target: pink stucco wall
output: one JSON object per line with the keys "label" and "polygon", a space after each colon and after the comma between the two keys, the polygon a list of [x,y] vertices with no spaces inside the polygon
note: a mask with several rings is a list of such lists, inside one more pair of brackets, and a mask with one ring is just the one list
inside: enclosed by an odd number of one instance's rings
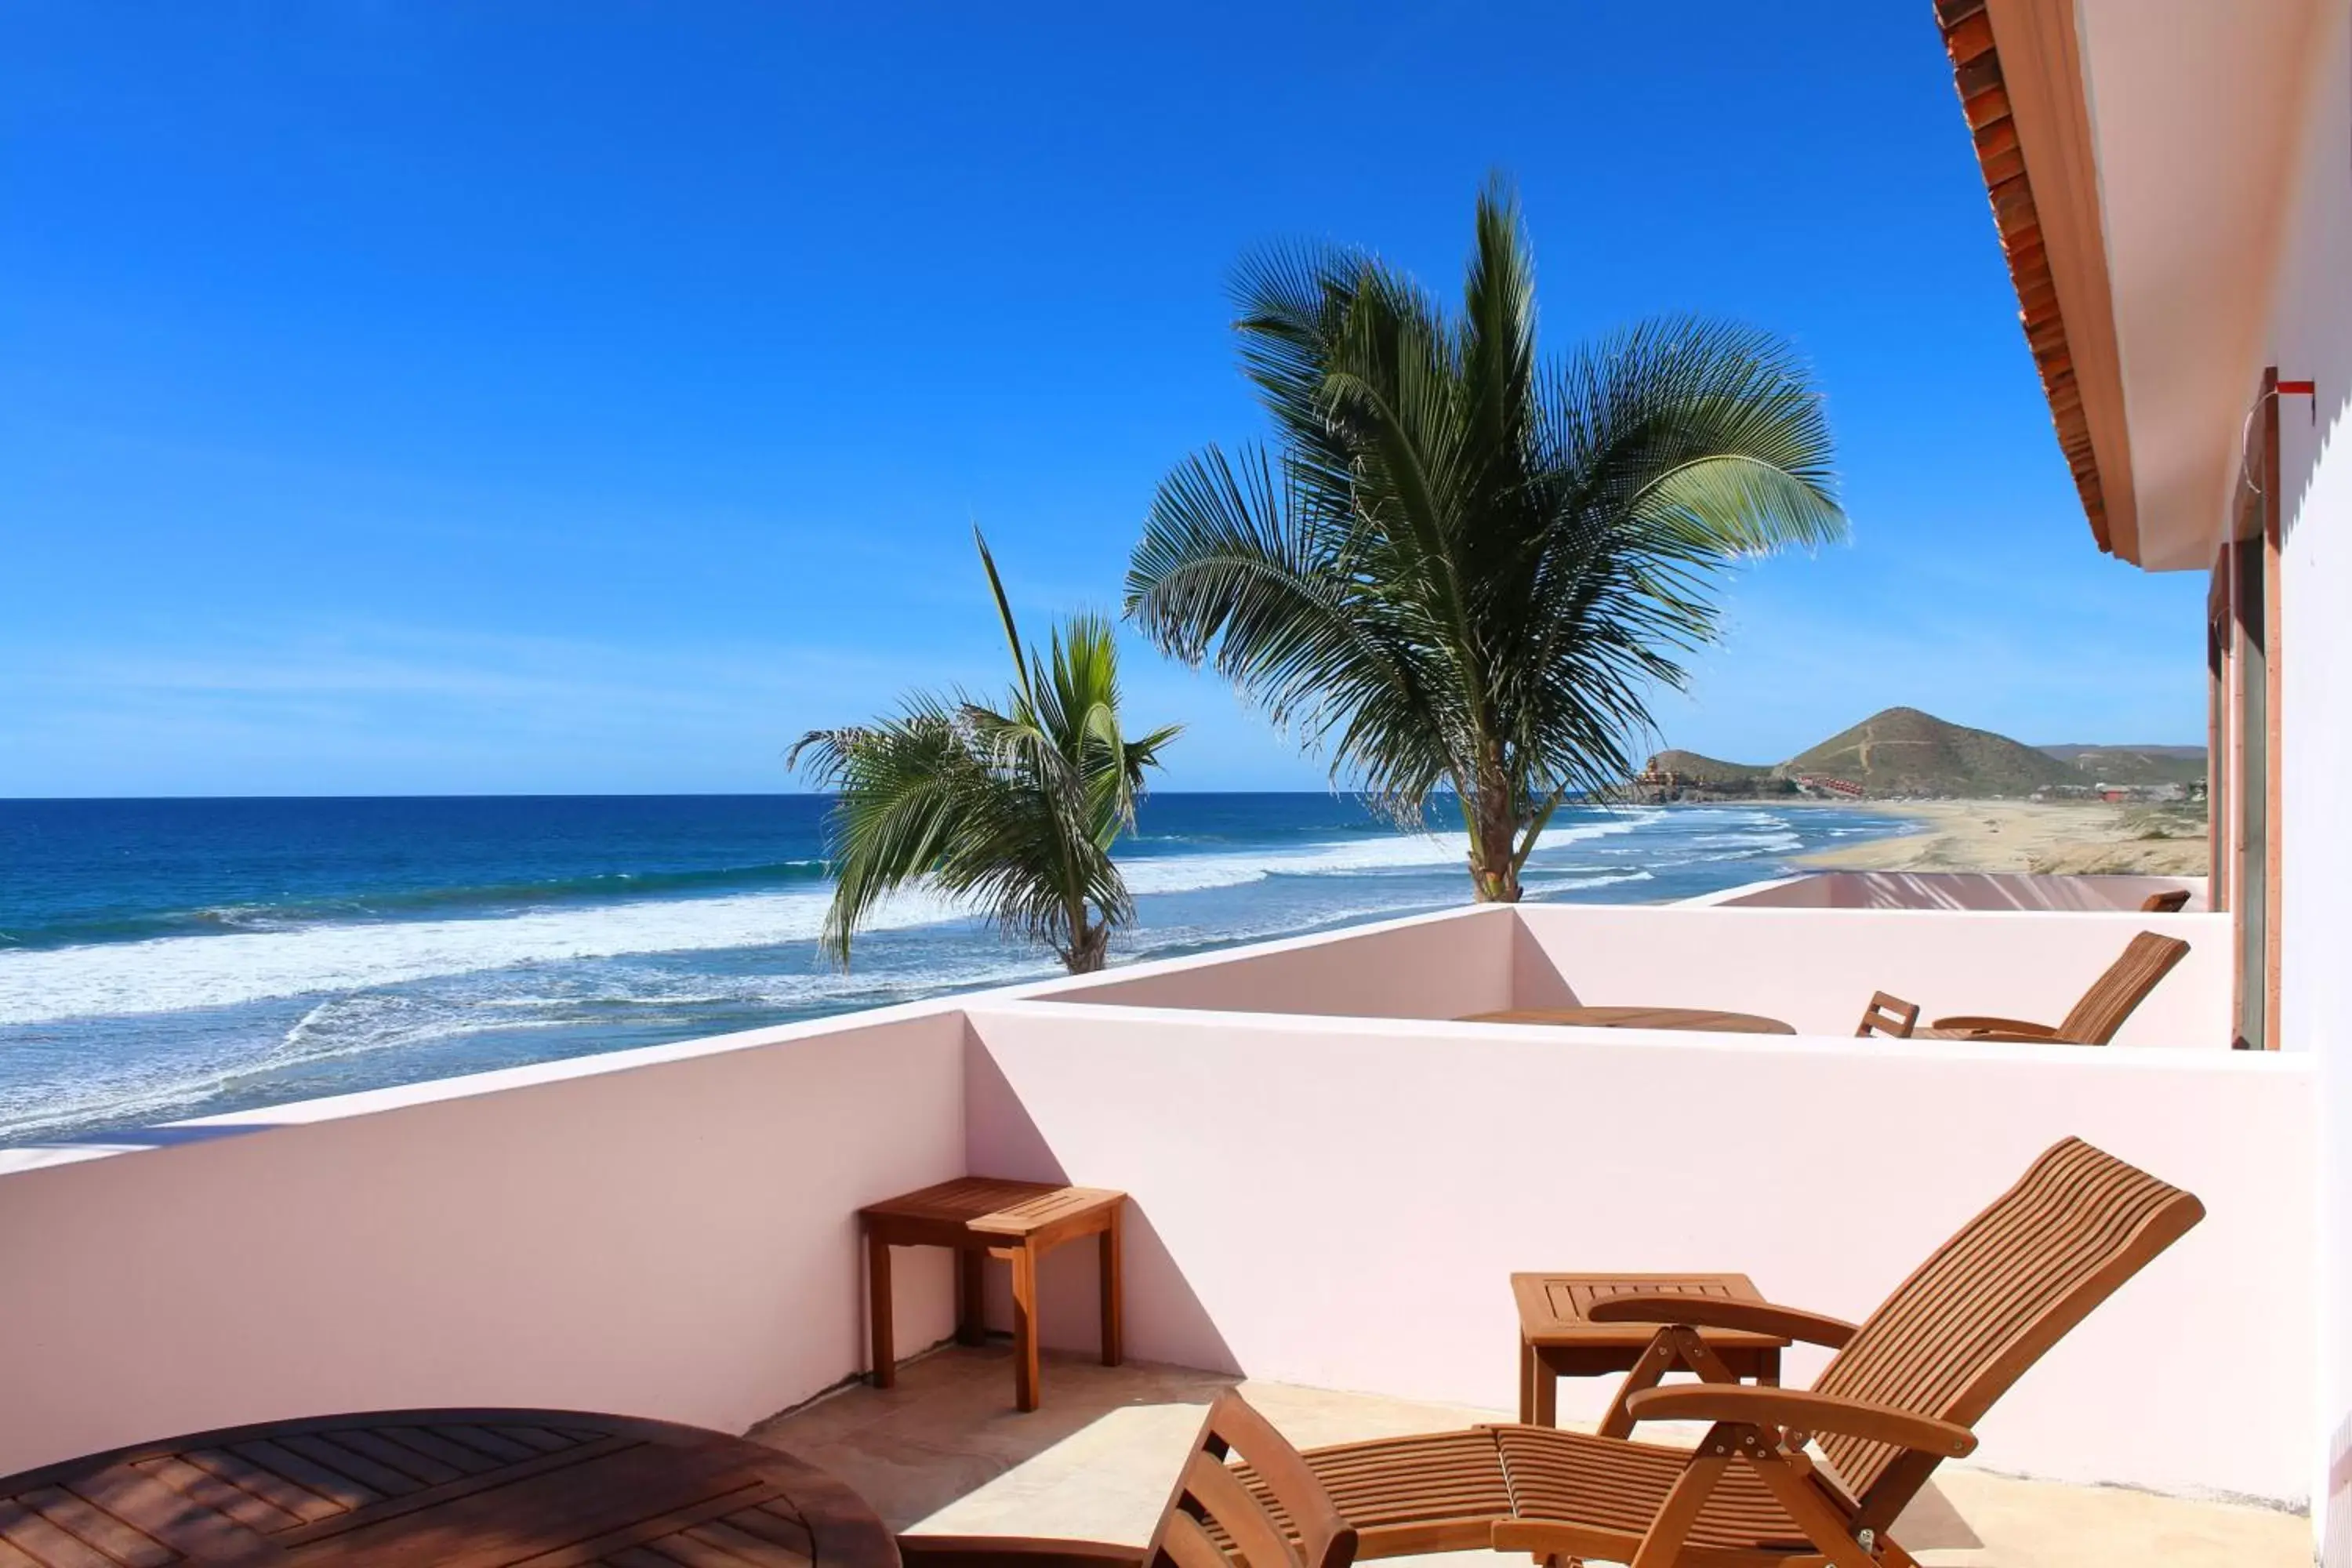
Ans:
{"label": "pink stucco wall", "polygon": [[1311,1013],[1444,1019],[1512,1005],[1515,914],[1507,908],[1489,906],[1381,922],[1314,936],[1118,969],[1097,975],[1022,988],[1026,995],[1139,1005],[1205,1006],[1268,1013]]}
{"label": "pink stucco wall", "polygon": [[[1132,1194],[1129,1346],[1138,1357],[1239,1368],[1256,1377],[1507,1408],[1514,1403],[1514,1321],[1506,1279],[1514,1268],[1745,1269],[1774,1299],[1857,1318],[2052,1141],[2078,1133],[2200,1194],[2211,1216],[2040,1365],[1983,1425],[1983,1463],[2035,1475],[2296,1499],[2307,1492],[2313,1155],[2306,1060],[2224,1054],[1717,1037],[1009,1003],[973,1006],[969,1139],[975,1169],[1119,1187]],[[1073,1250],[1046,1269],[1048,1334],[1073,1346],[1091,1343],[1091,1260]],[[2246,1354],[2250,1287],[2273,1354]],[[1563,1385],[1563,1412],[1595,1412],[1602,1389]]]}
{"label": "pink stucco wall", "polygon": [[[2307,1472],[2306,1370],[2297,1357],[2241,1358],[2246,1282],[2257,1281],[2276,1343],[2311,1342],[2311,1157],[2305,1060],[2179,1050],[2090,1051],[1454,1025],[1444,1018],[1515,1002],[1672,1000],[1763,1011],[1840,1033],[1873,983],[1948,1005],[2051,1016],[2142,918],[1534,906],[1469,911],[835,1020],[287,1107],[160,1131],[144,1151],[0,1152],[0,1472],[146,1436],[303,1413],[436,1403],[574,1405],[739,1428],[861,1370],[866,1358],[854,1212],[862,1202],[969,1171],[1068,1179],[1130,1190],[1129,1316],[1137,1356],[1335,1386],[1507,1405],[1511,1370],[1506,1273],[1517,1267],[1746,1268],[1772,1293],[1854,1314],[2054,1136],[2079,1131],[2201,1193],[2214,1218],[1987,1428],[1988,1462],[2035,1472],[2298,1497]],[[908,1252],[898,1268],[900,1344],[919,1348],[949,1330],[947,1260]],[[1049,1341],[1092,1342],[1091,1254],[1073,1247],[1047,1263]],[[2198,1035],[2211,978],[2189,965],[2166,983],[2160,1042]],[[2201,945],[2210,917],[2174,917]]]}
{"label": "pink stucco wall", "polygon": [[2135,910],[2149,895],[2179,890],[2190,893],[2189,910],[2204,910],[2207,900],[2206,879],[2127,875],[2067,876],[2004,873],[1859,871],[1811,873],[1735,889],[1689,902],[1717,907],[1759,907],[1999,911],[2025,910],[2101,912]]}
{"label": "pink stucco wall", "polygon": [[1874,991],[1885,989],[1922,1005],[1925,1017],[1971,1012],[2057,1023],[2137,931],[2153,930],[2189,940],[2192,951],[2120,1033],[2117,1044],[2227,1047],[2229,974],[2224,916],[1913,910],[1897,915],[1867,910],[1528,904],[1461,910],[1019,989],[1018,994],[1064,1001],[1366,1017],[1442,1019],[1510,1006],[1662,1005],[1725,1008],[1780,1018],[1806,1034],[1849,1036]]}
{"label": "pink stucco wall", "polygon": [[1517,911],[1526,933],[1515,982],[1519,1005],[1673,1005],[1756,1013],[1790,1023],[1801,1034],[1849,1037],[1874,991],[1885,990],[1922,1005],[1924,1020],[1953,1014],[1987,1014],[2056,1024],[2139,930],[2185,938],[2191,951],[2118,1032],[2116,1044],[2227,1049],[2229,988],[2226,916],[1916,911],[1528,905]]}
{"label": "pink stucco wall", "polygon": [[[386,1406],[508,1405],[604,1409],[738,1430],[839,1380],[864,1364],[855,1210],[860,1204],[964,1172],[961,1015],[938,1008],[771,1033],[774,1043],[702,1042],[320,1102],[234,1120],[278,1126],[0,1175],[0,1473],[123,1443],[233,1423]],[[916,1347],[948,1331],[950,1312],[944,1258],[909,1256],[901,1274],[901,1343]]]}

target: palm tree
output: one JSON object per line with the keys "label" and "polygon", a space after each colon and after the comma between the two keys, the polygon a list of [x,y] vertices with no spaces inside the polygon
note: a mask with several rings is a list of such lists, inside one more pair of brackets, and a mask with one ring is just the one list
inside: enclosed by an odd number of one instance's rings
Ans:
{"label": "palm tree", "polygon": [[898,714],[873,724],[807,732],[791,750],[789,767],[809,756],[813,775],[839,793],[828,820],[829,857],[837,881],[820,941],[845,968],[854,936],[889,893],[922,879],[983,912],[998,928],[1049,945],[1073,974],[1102,968],[1111,930],[1133,918],[1134,902],[1109,852],[1119,833],[1131,827],[1145,773],[1181,729],[1171,725],[1130,742],[1121,730],[1114,627],[1103,616],[1076,616],[1056,631],[1043,659],[1025,649],[992,556],[976,530],[975,538],[1013,659],[1015,682],[1001,710],[962,696],[912,695]]}
{"label": "palm tree", "polygon": [[1528,856],[1563,800],[1612,788],[1633,773],[1637,745],[1654,735],[1650,694],[1685,684],[1683,658],[1720,631],[1711,588],[1721,571],[1748,557],[1843,538],[1825,418],[1802,366],[1778,339],[1735,325],[1687,318],[1649,322],[1548,363],[1538,357],[1532,260],[1514,197],[1498,181],[1481,193],[1461,315],[1452,319],[1412,279],[1368,254],[1323,247],[1270,248],[1245,258],[1234,278],[1241,362],[1274,423],[1274,448],[1201,449],[1164,478],[1129,566],[1126,612],[1165,652],[1213,667],[1309,745],[1328,747],[1334,778],[1363,786],[1402,821],[1420,822],[1433,795],[1458,798],[1477,899],[1516,901]]}

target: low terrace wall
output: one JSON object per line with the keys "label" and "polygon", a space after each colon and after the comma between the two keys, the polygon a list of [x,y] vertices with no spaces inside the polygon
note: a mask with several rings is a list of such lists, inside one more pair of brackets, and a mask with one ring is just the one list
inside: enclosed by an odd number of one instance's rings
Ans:
{"label": "low terrace wall", "polygon": [[[163,1146],[0,1175],[0,1473],[131,1442],[240,1422],[384,1407],[500,1405],[607,1410],[739,1430],[845,1377],[865,1364],[856,1208],[894,1193],[965,1173],[962,1015],[937,1005],[314,1102],[158,1132]],[[921,1253],[898,1271],[901,1344],[917,1347],[950,1331],[951,1289],[945,1254]]]}
{"label": "low terrace wall", "polygon": [[1969,872],[1841,871],[1815,872],[1730,889],[1688,901],[1695,905],[1748,908],[1818,908],[1928,910],[2108,912],[2135,910],[2152,894],[2185,891],[2190,895],[2189,909],[2201,912],[2209,907],[2206,879],[2133,875],[2044,875]]}
{"label": "low terrace wall", "polygon": [[[1982,1424],[1982,1463],[2037,1476],[2299,1500],[2308,1492],[2312,1441],[2313,1160],[2307,1058],[2174,1051],[1756,1038],[1244,1015],[1056,1003],[973,1005],[969,1136],[975,1169],[1118,1187],[1131,1194],[1128,1346],[1136,1357],[1241,1370],[1255,1377],[1507,1409],[1515,1405],[1515,1319],[1506,1277],[1524,1269],[1746,1270],[1770,1298],[1857,1320],[2057,1138],[2078,1134],[2200,1194],[2210,1216],[2045,1358]],[[1046,1259],[1045,1321],[1049,1340],[1091,1349],[1093,1262],[1076,1248]],[[1596,1416],[1608,1391],[1599,1381],[1563,1381],[1562,1417]],[[1819,1353],[1791,1353],[1788,1380],[1801,1386],[1820,1366]]]}
{"label": "low terrace wall", "polygon": [[[1453,1014],[1558,1000],[1680,1002],[1769,1013],[1840,1034],[1874,984],[1943,1005],[2052,1016],[2142,923],[2190,933],[2199,949],[2145,1012],[2151,1043],[2199,1044],[2217,1002],[2215,919],[1538,906],[1477,910],[831,1021],[319,1101],[158,1130],[137,1151],[0,1151],[0,1472],[150,1436],[309,1413],[438,1404],[574,1405],[740,1429],[865,1365],[855,1209],[875,1198],[973,1170],[1129,1189],[1129,1321],[1136,1356],[1306,1383],[1507,1407],[1514,1396],[1507,1272],[1527,1268],[1746,1268],[1769,1294],[1855,1316],[2053,1138],[2078,1132],[2200,1194],[2212,1218],[2033,1375],[1986,1426],[1986,1462],[2032,1473],[2294,1499],[2307,1490],[2314,1194],[2305,1058],[2121,1047],[2110,1051],[1454,1025]],[[950,1328],[947,1258],[917,1251],[897,1270],[901,1344],[923,1345]],[[1048,1258],[1048,1339],[1086,1347],[1094,1332],[1091,1248]],[[2272,1356],[2246,1353],[2250,1298]],[[1570,1389],[1565,1408],[1591,1410],[1601,1391]]]}
{"label": "low terrace wall", "polygon": [[2114,1044],[2226,1051],[2231,1038],[2227,916],[1916,910],[1898,916],[1865,910],[1521,905],[1514,980],[1515,1006],[1668,1005],[1752,1012],[1789,1022],[1802,1035],[1850,1037],[1874,991],[1884,990],[1921,1005],[1923,1021],[1957,1014],[1992,1015],[2056,1025],[2139,931],[2153,931],[2189,941],[2190,952],[2124,1025]]}
{"label": "low terrace wall", "polygon": [[1362,1017],[1444,1019],[1510,1007],[1636,1005],[1717,1008],[1780,1018],[1805,1035],[1850,1036],[1874,991],[1885,990],[1921,1005],[1924,1019],[1968,1012],[2057,1024],[2137,932],[2147,929],[2188,939],[2191,951],[2119,1033],[2116,1044],[2226,1049],[2231,1038],[2226,916],[1917,910],[1895,919],[1871,910],[1525,904],[1467,910],[1023,988],[1018,994],[1057,1001]]}

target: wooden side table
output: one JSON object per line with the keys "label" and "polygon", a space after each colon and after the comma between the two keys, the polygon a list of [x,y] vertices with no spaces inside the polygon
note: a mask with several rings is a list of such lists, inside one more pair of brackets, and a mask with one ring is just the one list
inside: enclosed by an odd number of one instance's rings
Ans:
{"label": "wooden side table", "polygon": [[862,1208],[859,1214],[867,1246],[873,1384],[882,1389],[895,1385],[895,1365],[889,1248],[894,1246],[938,1246],[957,1251],[957,1340],[967,1344],[983,1340],[982,1272],[984,1258],[1003,1258],[1011,1266],[1014,1326],[1016,1405],[1024,1412],[1038,1408],[1040,1373],[1037,1331],[1037,1258],[1058,1245],[1091,1235],[1099,1237],[1102,1363],[1117,1367],[1123,1359],[1121,1316],[1121,1213],[1127,1195],[1118,1191],[969,1176],[947,1182]]}
{"label": "wooden side table", "polygon": [[[1607,1297],[1640,1293],[1690,1294],[1759,1302],[1764,1300],[1745,1275],[1514,1273],[1510,1279],[1519,1314],[1519,1421],[1544,1426],[1557,1426],[1557,1378],[1619,1374],[1632,1371],[1662,1325],[1587,1321],[1585,1312],[1592,1303]],[[1735,1375],[1769,1386],[1779,1384],[1780,1352],[1791,1341],[1758,1331],[1701,1329],[1702,1340]]]}

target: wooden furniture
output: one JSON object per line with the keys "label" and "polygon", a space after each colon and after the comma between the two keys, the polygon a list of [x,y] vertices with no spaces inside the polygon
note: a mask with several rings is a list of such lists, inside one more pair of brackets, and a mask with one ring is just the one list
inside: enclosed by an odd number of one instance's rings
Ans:
{"label": "wooden furniture", "polygon": [[1785,1022],[1756,1015],[1710,1009],[1641,1006],[1575,1006],[1507,1010],[1470,1015],[1457,1021],[1790,1035],[1797,1031]]}
{"label": "wooden furniture", "polygon": [[[1311,1450],[1304,1456],[1371,1557],[1475,1549],[1675,1568],[1916,1568],[1886,1531],[1943,1459],[1974,1450],[1973,1425],[2027,1369],[2103,1300],[2203,1216],[2198,1199],[2078,1140],[2065,1139],[2042,1155],[2015,1184],[1924,1262],[1863,1325],[1730,1297],[1627,1295],[1591,1305],[1592,1321],[1662,1321],[1652,1356],[1627,1379],[1602,1435],[1527,1426],[1488,1426]],[[1810,1392],[1738,1384],[1702,1336],[1706,1330],[1743,1330],[1821,1344],[1837,1352]],[[1650,1419],[1712,1423],[1696,1449],[1638,1442],[1619,1434]],[[1654,1377],[1675,1363],[1699,1368],[1703,1383],[1659,1387]],[[1817,1442],[1828,1466],[1808,1458],[1808,1439]],[[1255,1476],[1244,1474],[1263,1501],[1269,1494]]]}
{"label": "wooden furniture", "polygon": [[1874,993],[1855,1031],[1857,1038],[1875,1034],[1907,1038],[1913,1035],[1920,1009],[1916,1005],[1882,991]]}
{"label": "wooden furniture", "polygon": [[378,1412],[248,1426],[127,1447],[0,1479],[0,1563],[14,1568],[165,1568],[171,1564],[483,1568],[725,1563],[732,1568],[898,1568],[890,1533],[855,1491],[791,1455],[736,1437],[661,1422],[562,1411],[461,1409]]}
{"label": "wooden furniture", "polygon": [[[1656,1347],[1659,1324],[1593,1320],[1588,1312],[1599,1301],[1624,1296],[1703,1296],[1762,1304],[1764,1300],[1744,1274],[1515,1273],[1509,1278],[1518,1313],[1519,1421],[1547,1427],[1557,1426],[1557,1378],[1632,1373]],[[1705,1329],[1702,1338],[1732,1375],[1772,1386],[1779,1384],[1780,1352],[1791,1342],[1786,1336],[1739,1330]]]}
{"label": "wooden furniture", "polygon": [[1024,1412],[1039,1408],[1040,1367],[1037,1333],[1037,1260],[1055,1247],[1090,1236],[1098,1237],[1100,1267],[1101,1356],[1105,1366],[1122,1363],[1121,1281],[1121,1215],[1126,1195],[1117,1191],[981,1177],[948,1181],[859,1210],[867,1248],[872,1378],[876,1387],[893,1387],[896,1368],[889,1250],[892,1246],[937,1246],[957,1251],[957,1336],[964,1343],[983,1340],[982,1261],[991,1256],[1009,1262],[1012,1276],[1016,1405]]}
{"label": "wooden furniture", "polygon": [[[1228,1391],[1212,1405],[1149,1544],[1141,1548],[1091,1542],[1024,1538],[901,1535],[898,1542],[906,1568],[1347,1568],[1355,1556],[1359,1538],[1300,1454],[1237,1394]],[[1229,1464],[1229,1456],[1246,1462],[1245,1471]]]}
{"label": "wooden furniture", "polygon": [[[1875,1031],[1908,1037],[2105,1046],[2109,1043],[2129,1016],[2190,950],[2188,942],[2145,931],[2136,934],[2118,959],[2093,984],[2057,1026],[1990,1016],[1955,1016],[1937,1019],[1931,1028],[1882,1027]],[[1857,1035],[1873,1033],[1873,1016],[1884,1004],[1906,1011],[1915,1022],[1919,1009],[1881,992],[1876,994]]]}
{"label": "wooden furniture", "polygon": [[2187,889],[2150,893],[2139,906],[2140,912],[2177,913],[2185,910],[2190,895]]}

